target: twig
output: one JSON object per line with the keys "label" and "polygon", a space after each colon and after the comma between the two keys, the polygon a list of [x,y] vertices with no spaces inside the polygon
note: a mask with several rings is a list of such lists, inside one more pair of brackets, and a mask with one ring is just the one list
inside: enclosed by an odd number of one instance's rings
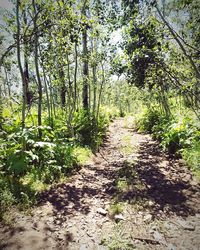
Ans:
{"label": "twig", "polygon": [[136,237],[131,237],[136,240],[145,241],[146,243],[155,244],[162,244],[162,242],[152,239],[148,238]]}

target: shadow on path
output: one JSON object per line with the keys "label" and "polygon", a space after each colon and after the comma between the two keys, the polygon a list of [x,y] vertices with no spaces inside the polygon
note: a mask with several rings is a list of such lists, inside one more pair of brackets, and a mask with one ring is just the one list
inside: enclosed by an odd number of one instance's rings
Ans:
{"label": "shadow on path", "polygon": [[[196,212],[200,212],[200,187],[196,184],[191,185],[192,177],[188,170],[174,159],[167,159],[167,157],[163,155],[157,143],[153,141],[146,141],[140,145],[139,156],[135,163],[123,162],[116,175],[115,180],[113,183],[114,187],[108,186],[106,188],[107,192],[111,193],[115,190],[115,195],[119,201],[128,201],[131,203],[138,203],[142,208],[147,209],[155,216],[165,213],[167,215],[174,214],[182,216],[194,215]],[[120,189],[120,183],[122,183],[121,187]],[[105,175],[109,176],[106,172]],[[113,178],[112,174],[110,177]]]}
{"label": "shadow on path", "polygon": [[[76,178],[82,178],[80,186],[72,183],[62,184],[53,187],[48,191],[41,194],[39,198],[41,203],[48,201],[53,205],[54,211],[54,216],[57,217],[56,221],[61,223],[65,221],[67,215],[72,216],[79,212],[87,215],[90,211],[92,198],[97,197],[103,199],[114,199],[120,201],[127,201],[133,204],[139,205],[140,209],[147,210],[156,217],[162,215],[175,215],[185,216],[192,215],[200,211],[200,189],[198,185],[191,185],[192,178],[188,170],[174,159],[171,159],[164,155],[155,141],[149,140],[140,144],[137,161],[133,163],[125,161],[114,161],[102,167],[92,165],[87,167],[85,178],[78,174]],[[96,179],[100,181],[100,185],[95,184]],[[93,171],[91,175],[89,169]]]}

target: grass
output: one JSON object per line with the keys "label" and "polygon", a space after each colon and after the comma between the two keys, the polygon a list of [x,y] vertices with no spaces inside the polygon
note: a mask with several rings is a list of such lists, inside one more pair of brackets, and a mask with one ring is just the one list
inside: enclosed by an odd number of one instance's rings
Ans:
{"label": "grass", "polygon": [[128,230],[124,230],[122,221],[121,223],[119,223],[114,227],[112,235],[110,235],[102,240],[101,244],[105,246],[110,250],[131,250],[135,249],[131,238],[127,231]]}
{"label": "grass", "polygon": [[121,179],[117,180],[117,186],[116,184],[118,191],[122,192],[125,191],[126,191],[130,188],[129,187],[128,183],[126,179]]}
{"label": "grass", "polygon": [[86,147],[82,147],[78,146],[74,148],[73,151],[73,156],[77,159],[77,163],[81,165],[85,165],[89,163],[92,155],[92,153],[91,149],[90,149]]}
{"label": "grass", "polygon": [[112,217],[113,217],[118,214],[122,213],[124,208],[124,204],[121,202],[114,202],[110,207],[108,211],[111,218]]}

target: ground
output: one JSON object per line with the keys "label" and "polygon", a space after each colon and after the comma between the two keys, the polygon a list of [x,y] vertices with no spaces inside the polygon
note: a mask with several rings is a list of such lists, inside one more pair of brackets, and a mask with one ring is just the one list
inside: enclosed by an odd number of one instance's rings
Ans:
{"label": "ground", "polygon": [[15,223],[11,226],[0,225],[0,249],[14,250],[18,249],[27,250],[47,249],[80,250],[88,249],[92,250],[115,249],[141,249],[196,250],[200,249],[200,186],[181,160],[171,158],[161,150],[157,142],[148,135],[140,134],[124,126],[124,119],[117,119],[110,126],[108,135],[103,146],[87,166],[82,167],[80,171],[70,178],[68,182],[54,186],[49,190],[40,194],[37,206],[32,211],[30,215],[25,215],[18,212],[14,213]]}

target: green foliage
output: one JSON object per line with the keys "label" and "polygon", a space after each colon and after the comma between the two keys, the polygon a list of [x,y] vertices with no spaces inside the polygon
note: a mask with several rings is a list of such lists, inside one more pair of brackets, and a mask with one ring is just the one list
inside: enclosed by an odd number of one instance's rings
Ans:
{"label": "green foliage", "polygon": [[127,229],[122,223],[118,223],[113,229],[113,233],[110,235],[106,235],[106,237],[102,240],[101,244],[105,246],[110,250],[130,250],[135,249],[131,236],[127,230]]}
{"label": "green foliage", "polygon": [[164,122],[166,118],[155,108],[156,109],[150,109],[144,110],[140,117],[139,118],[137,122],[137,126],[138,126],[140,131],[142,132],[146,132],[151,133],[158,127],[155,126],[159,126],[162,123],[166,123]]}
{"label": "green foliage", "polygon": [[[114,108],[109,108],[103,107],[98,119],[94,115],[89,112],[82,110],[76,112],[72,121],[72,129],[74,137],[70,133],[62,112],[58,112],[57,117],[54,121],[54,129],[46,124],[49,122],[44,119],[44,125],[40,127],[42,134],[41,140],[38,140],[38,127],[31,124],[22,130],[20,124],[16,123],[12,123],[12,129],[8,127],[4,124],[4,130],[0,135],[0,186],[1,190],[0,213],[1,218],[8,207],[15,205],[21,208],[26,209],[36,202],[37,193],[45,189],[50,185],[56,182],[63,180],[80,166],[88,163],[91,156],[91,148],[94,152],[101,144],[110,120],[114,118],[118,114],[118,110]],[[22,142],[25,142],[25,148],[22,149]]]}
{"label": "green foliage", "polygon": [[144,132],[148,132],[152,134],[157,139],[161,141],[164,148],[168,149],[174,153],[179,149],[188,146],[190,143],[190,139],[195,135],[195,131],[196,131],[194,126],[192,126],[191,120],[187,118],[181,118],[175,119],[172,117],[168,117],[162,114],[159,110],[153,109],[148,109],[143,113],[139,119],[138,124],[137,124],[140,131]]}
{"label": "green foliage", "polygon": [[199,142],[195,142],[194,144],[187,148],[182,149],[181,153],[183,158],[191,169],[195,172],[199,179],[200,179],[200,144]]}
{"label": "green foliage", "polygon": [[140,131],[152,133],[153,137],[159,140],[164,149],[173,154],[175,153],[182,156],[187,163],[194,171],[199,172],[200,170],[200,124],[193,118],[188,118],[186,115],[177,117],[176,119],[171,117],[167,117],[163,115],[157,110],[151,109],[152,110],[147,110],[143,113],[138,122],[137,125]]}
{"label": "green foliage", "polygon": [[15,203],[15,199],[12,193],[9,189],[8,187],[8,183],[5,178],[4,179],[2,175],[0,177],[0,219],[1,219],[4,213],[9,210],[11,206]]}
{"label": "green foliage", "polygon": [[76,113],[73,120],[72,124],[74,128],[74,131],[76,139],[82,145],[87,145],[92,147],[93,148],[98,149],[98,148],[102,142],[103,137],[105,136],[106,130],[108,126],[110,117],[109,114],[103,114],[101,113],[97,119],[94,114],[93,114],[88,111],[83,109]]}
{"label": "green foliage", "polygon": [[122,204],[124,203],[116,202],[112,204],[109,209],[109,215],[112,217],[117,214],[119,214],[123,212],[124,205]]}

